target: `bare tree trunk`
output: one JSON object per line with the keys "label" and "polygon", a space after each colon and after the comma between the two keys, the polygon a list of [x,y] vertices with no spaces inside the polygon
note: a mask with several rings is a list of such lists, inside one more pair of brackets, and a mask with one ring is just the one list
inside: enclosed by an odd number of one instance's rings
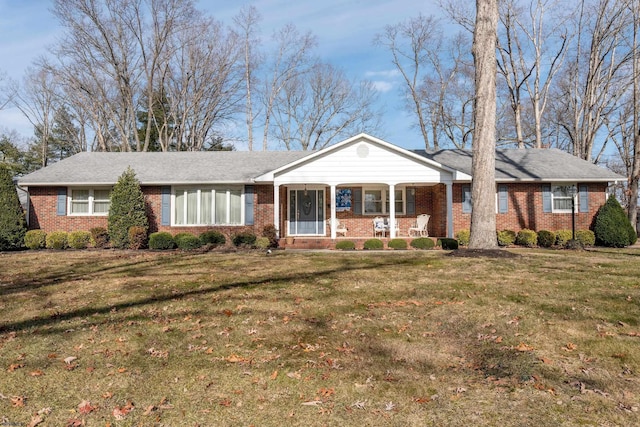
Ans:
{"label": "bare tree trunk", "polygon": [[476,0],[476,20],[473,45],[473,52],[475,68],[475,127],[473,139],[472,174],[472,204],[471,231],[469,247],[475,249],[489,249],[497,247],[496,232],[495,189],[495,156],[496,114],[496,50],[498,11],[497,0]]}
{"label": "bare tree trunk", "polygon": [[[633,111],[633,160],[628,182],[629,192],[628,217],[632,225],[636,231],[638,208],[638,196],[640,180],[640,80],[639,71],[640,65],[640,59],[638,35],[638,25],[633,25],[632,54],[632,97],[633,101],[632,105]],[[632,0],[630,7],[632,10],[633,20],[636,24],[640,16],[640,2],[637,0]]]}

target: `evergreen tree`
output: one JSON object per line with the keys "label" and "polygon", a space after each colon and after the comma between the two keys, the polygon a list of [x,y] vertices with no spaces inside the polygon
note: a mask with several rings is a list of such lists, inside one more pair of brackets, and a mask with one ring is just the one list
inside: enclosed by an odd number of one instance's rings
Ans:
{"label": "evergreen tree", "polygon": [[135,178],[135,172],[129,167],[119,178],[111,193],[109,214],[108,215],[108,233],[112,246],[118,248],[128,248],[130,243],[128,232],[131,227],[136,226],[143,227],[148,230],[148,220],[145,207],[145,199],[141,189],[139,181]]}
{"label": "evergreen tree", "polygon": [[614,195],[611,195],[605,204],[599,210],[595,222],[594,231],[596,239],[596,245],[610,247],[625,247],[635,243],[638,238],[624,211]]}
{"label": "evergreen tree", "polygon": [[0,250],[9,250],[23,248],[26,225],[25,216],[22,210],[12,175],[8,167],[0,163]]}

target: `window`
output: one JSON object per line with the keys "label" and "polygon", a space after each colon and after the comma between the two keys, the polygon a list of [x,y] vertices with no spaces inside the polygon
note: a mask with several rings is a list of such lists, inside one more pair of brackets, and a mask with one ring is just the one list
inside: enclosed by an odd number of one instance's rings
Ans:
{"label": "window", "polygon": [[[390,211],[389,190],[385,188],[372,188],[368,189],[364,188],[364,214],[388,214]],[[405,189],[395,189],[395,214],[404,214],[405,210]]]}
{"label": "window", "polygon": [[573,191],[575,195],[575,185],[568,185],[564,184],[560,185],[555,184],[551,186],[552,205],[553,213],[571,212],[572,206],[572,201],[573,197],[571,193]]}
{"label": "window", "polygon": [[241,187],[224,188],[218,187],[209,188],[180,188],[175,190],[174,224],[178,225],[241,225],[243,222],[243,196]]}
{"label": "window", "polygon": [[69,193],[69,211],[70,215],[107,215],[110,207],[110,189],[71,189]]}

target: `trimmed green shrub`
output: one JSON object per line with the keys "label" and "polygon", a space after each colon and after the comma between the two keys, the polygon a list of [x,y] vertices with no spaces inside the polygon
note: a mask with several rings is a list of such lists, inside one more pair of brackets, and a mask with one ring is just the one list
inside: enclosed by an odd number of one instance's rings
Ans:
{"label": "trimmed green shrub", "polygon": [[90,229],[92,239],[92,243],[94,247],[99,248],[104,248],[108,247],[109,243],[109,235],[107,231],[104,227],[95,227]]}
{"label": "trimmed green shrub", "polygon": [[460,230],[456,235],[456,237],[458,241],[461,246],[468,246],[470,238],[470,230]]}
{"label": "trimmed green shrub", "polygon": [[394,238],[396,239],[391,239],[388,243],[388,247],[395,250],[406,250],[407,248],[407,244],[406,240],[398,238]]}
{"label": "trimmed green shrub", "polygon": [[173,238],[177,247],[183,250],[191,250],[196,249],[202,246],[200,239],[196,236],[191,233],[185,232],[177,233]]}
{"label": "trimmed green shrub", "polygon": [[251,232],[247,231],[243,232],[237,234],[233,236],[232,241],[234,246],[238,247],[243,246],[254,246],[257,238],[255,234]]}
{"label": "trimmed green shrub", "polygon": [[134,171],[129,166],[119,178],[111,193],[110,200],[110,206],[108,216],[108,232],[111,244],[114,248],[128,248],[130,245],[128,232],[131,227],[136,226],[142,227],[148,230],[148,221],[145,206],[145,199],[141,189],[139,181],[136,179]]}
{"label": "trimmed green shrub", "polygon": [[149,237],[149,248],[156,250],[167,250],[175,248],[175,242],[172,235],[167,232],[156,232],[151,234]]}
{"label": "trimmed green shrub", "polygon": [[532,247],[537,245],[537,234],[534,230],[524,229],[518,232],[516,238],[516,244],[521,246]]}
{"label": "trimmed green shrub", "polygon": [[497,232],[497,238],[499,246],[509,246],[514,244],[517,236],[514,230],[507,230],[506,229]]}
{"label": "trimmed green shrub", "polygon": [[438,240],[437,245],[441,247],[445,250],[457,250],[459,246],[458,240],[450,238],[442,238]]}
{"label": "trimmed green shrub", "polygon": [[25,237],[25,246],[29,249],[35,250],[36,249],[41,249],[45,248],[46,244],[46,232],[37,228],[36,230],[30,230],[26,232]]}
{"label": "trimmed green shrub", "polygon": [[46,237],[46,249],[66,249],[68,246],[68,233],[64,231],[53,231],[55,232],[48,233]]}
{"label": "trimmed green shrub", "polygon": [[540,230],[537,234],[537,241],[539,246],[546,248],[552,247],[555,244],[556,240],[556,233],[546,230]]}
{"label": "trimmed green shrub", "polygon": [[365,241],[363,245],[363,249],[368,250],[379,250],[383,249],[384,246],[382,240],[373,238],[375,239],[369,239]]}
{"label": "trimmed green shrub", "polygon": [[353,241],[345,240],[341,240],[336,243],[336,249],[341,250],[355,250],[355,244]]}
{"label": "trimmed green shrub", "polygon": [[75,249],[86,249],[89,245],[91,241],[91,236],[90,232],[86,231],[73,231],[68,234],[68,247]]}
{"label": "trimmed green shrub", "polygon": [[24,243],[25,235],[27,230],[25,216],[20,203],[15,184],[14,185],[12,174],[6,165],[0,163],[0,250],[13,250],[22,248]]}
{"label": "trimmed green shrub", "polygon": [[568,230],[564,229],[565,230],[560,230],[556,232],[556,241],[555,243],[559,246],[563,247],[565,246],[567,242],[571,240],[573,236],[573,234],[572,230]]}
{"label": "trimmed green shrub", "polygon": [[262,249],[266,249],[271,247],[270,239],[267,237],[262,236],[256,239],[255,244],[256,248]]}
{"label": "trimmed green shrub", "polygon": [[595,222],[594,230],[596,241],[596,245],[610,247],[626,247],[636,242],[637,237],[624,211],[615,197],[611,195],[603,206],[598,211]]}
{"label": "trimmed green shrub", "polygon": [[148,241],[147,228],[139,226],[131,226],[128,232],[129,248],[135,250],[146,248]]}
{"label": "trimmed green shrub", "polygon": [[209,230],[200,234],[199,238],[203,246],[204,245],[208,245],[217,246],[224,245],[226,242],[226,237],[221,232],[213,230]]}
{"label": "trimmed green shrub", "polygon": [[596,240],[594,232],[590,230],[577,230],[576,233],[576,239],[581,242],[583,246],[592,246],[595,244],[595,240]]}
{"label": "trimmed green shrub", "polygon": [[421,249],[425,250],[428,249],[432,249],[435,245],[434,241],[430,238],[426,237],[422,237],[414,239],[410,242],[411,247],[415,248],[416,249]]}
{"label": "trimmed green shrub", "polygon": [[262,237],[264,237],[268,238],[269,242],[269,247],[273,248],[277,248],[278,247],[278,243],[277,232],[275,225],[271,224],[264,226],[263,230],[262,231]]}

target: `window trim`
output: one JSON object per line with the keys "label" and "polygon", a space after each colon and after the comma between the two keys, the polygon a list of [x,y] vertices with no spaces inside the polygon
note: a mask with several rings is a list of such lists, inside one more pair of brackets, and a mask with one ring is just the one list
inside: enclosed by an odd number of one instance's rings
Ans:
{"label": "window trim", "polygon": [[[389,186],[362,186],[362,207],[361,212],[356,213],[365,216],[372,216],[389,215],[391,210],[386,208],[389,203]],[[381,191],[381,197],[380,201],[381,205],[381,212],[366,212],[366,193],[369,191]],[[402,211],[400,212],[396,210],[395,215],[406,215],[407,209],[407,187],[395,186],[394,191],[401,191],[402,197]],[[399,202],[396,198],[395,203]]]}
{"label": "window trim", "polygon": [[[171,226],[182,227],[224,226],[233,227],[244,226],[246,222],[245,207],[245,186],[240,184],[227,186],[221,185],[189,186],[176,186],[171,188],[171,202],[170,206],[171,212]],[[231,217],[231,195],[232,191],[239,191],[240,195],[240,223],[215,223],[216,213],[216,193],[225,191],[227,204],[226,214],[227,220]],[[188,203],[187,197],[184,198],[184,207],[183,211],[184,219],[184,223],[177,223],[177,201],[180,193],[186,195],[189,190],[196,190],[197,198],[197,202],[196,223],[192,224],[187,223],[188,219],[188,213],[187,209]],[[211,192],[211,205],[210,209],[211,215],[211,223],[203,223],[201,219],[202,210],[201,206],[202,202],[202,192]]]}
{"label": "window trim", "polygon": [[[66,199],[67,216],[108,216],[108,208],[106,212],[95,212],[95,205],[96,199],[94,195],[94,191],[107,190],[110,194],[113,187],[68,187],[67,190],[67,201]],[[73,195],[74,191],[88,191],[88,197],[86,202],[88,206],[87,212],[73,212]],[[98,202],[102,202],[106,199],[97,199]],[[111,202],[109,196],[109,207]]]}
{"label": "window trim", "polygon": [[564,209],[560,209],[556,208],[555,200],[571,200],[572,196],[560,197],[556,197],[554,193],[554,187],[575,187],[575,192],[573,198],[574,207],[577,209],[579,205],[577,200],[578,194],[578,183],[564,183],[566,182],[559,183],[555,182],[550,184],[551,209],[551,213],[564,214],[572,214],[572,208]]}

